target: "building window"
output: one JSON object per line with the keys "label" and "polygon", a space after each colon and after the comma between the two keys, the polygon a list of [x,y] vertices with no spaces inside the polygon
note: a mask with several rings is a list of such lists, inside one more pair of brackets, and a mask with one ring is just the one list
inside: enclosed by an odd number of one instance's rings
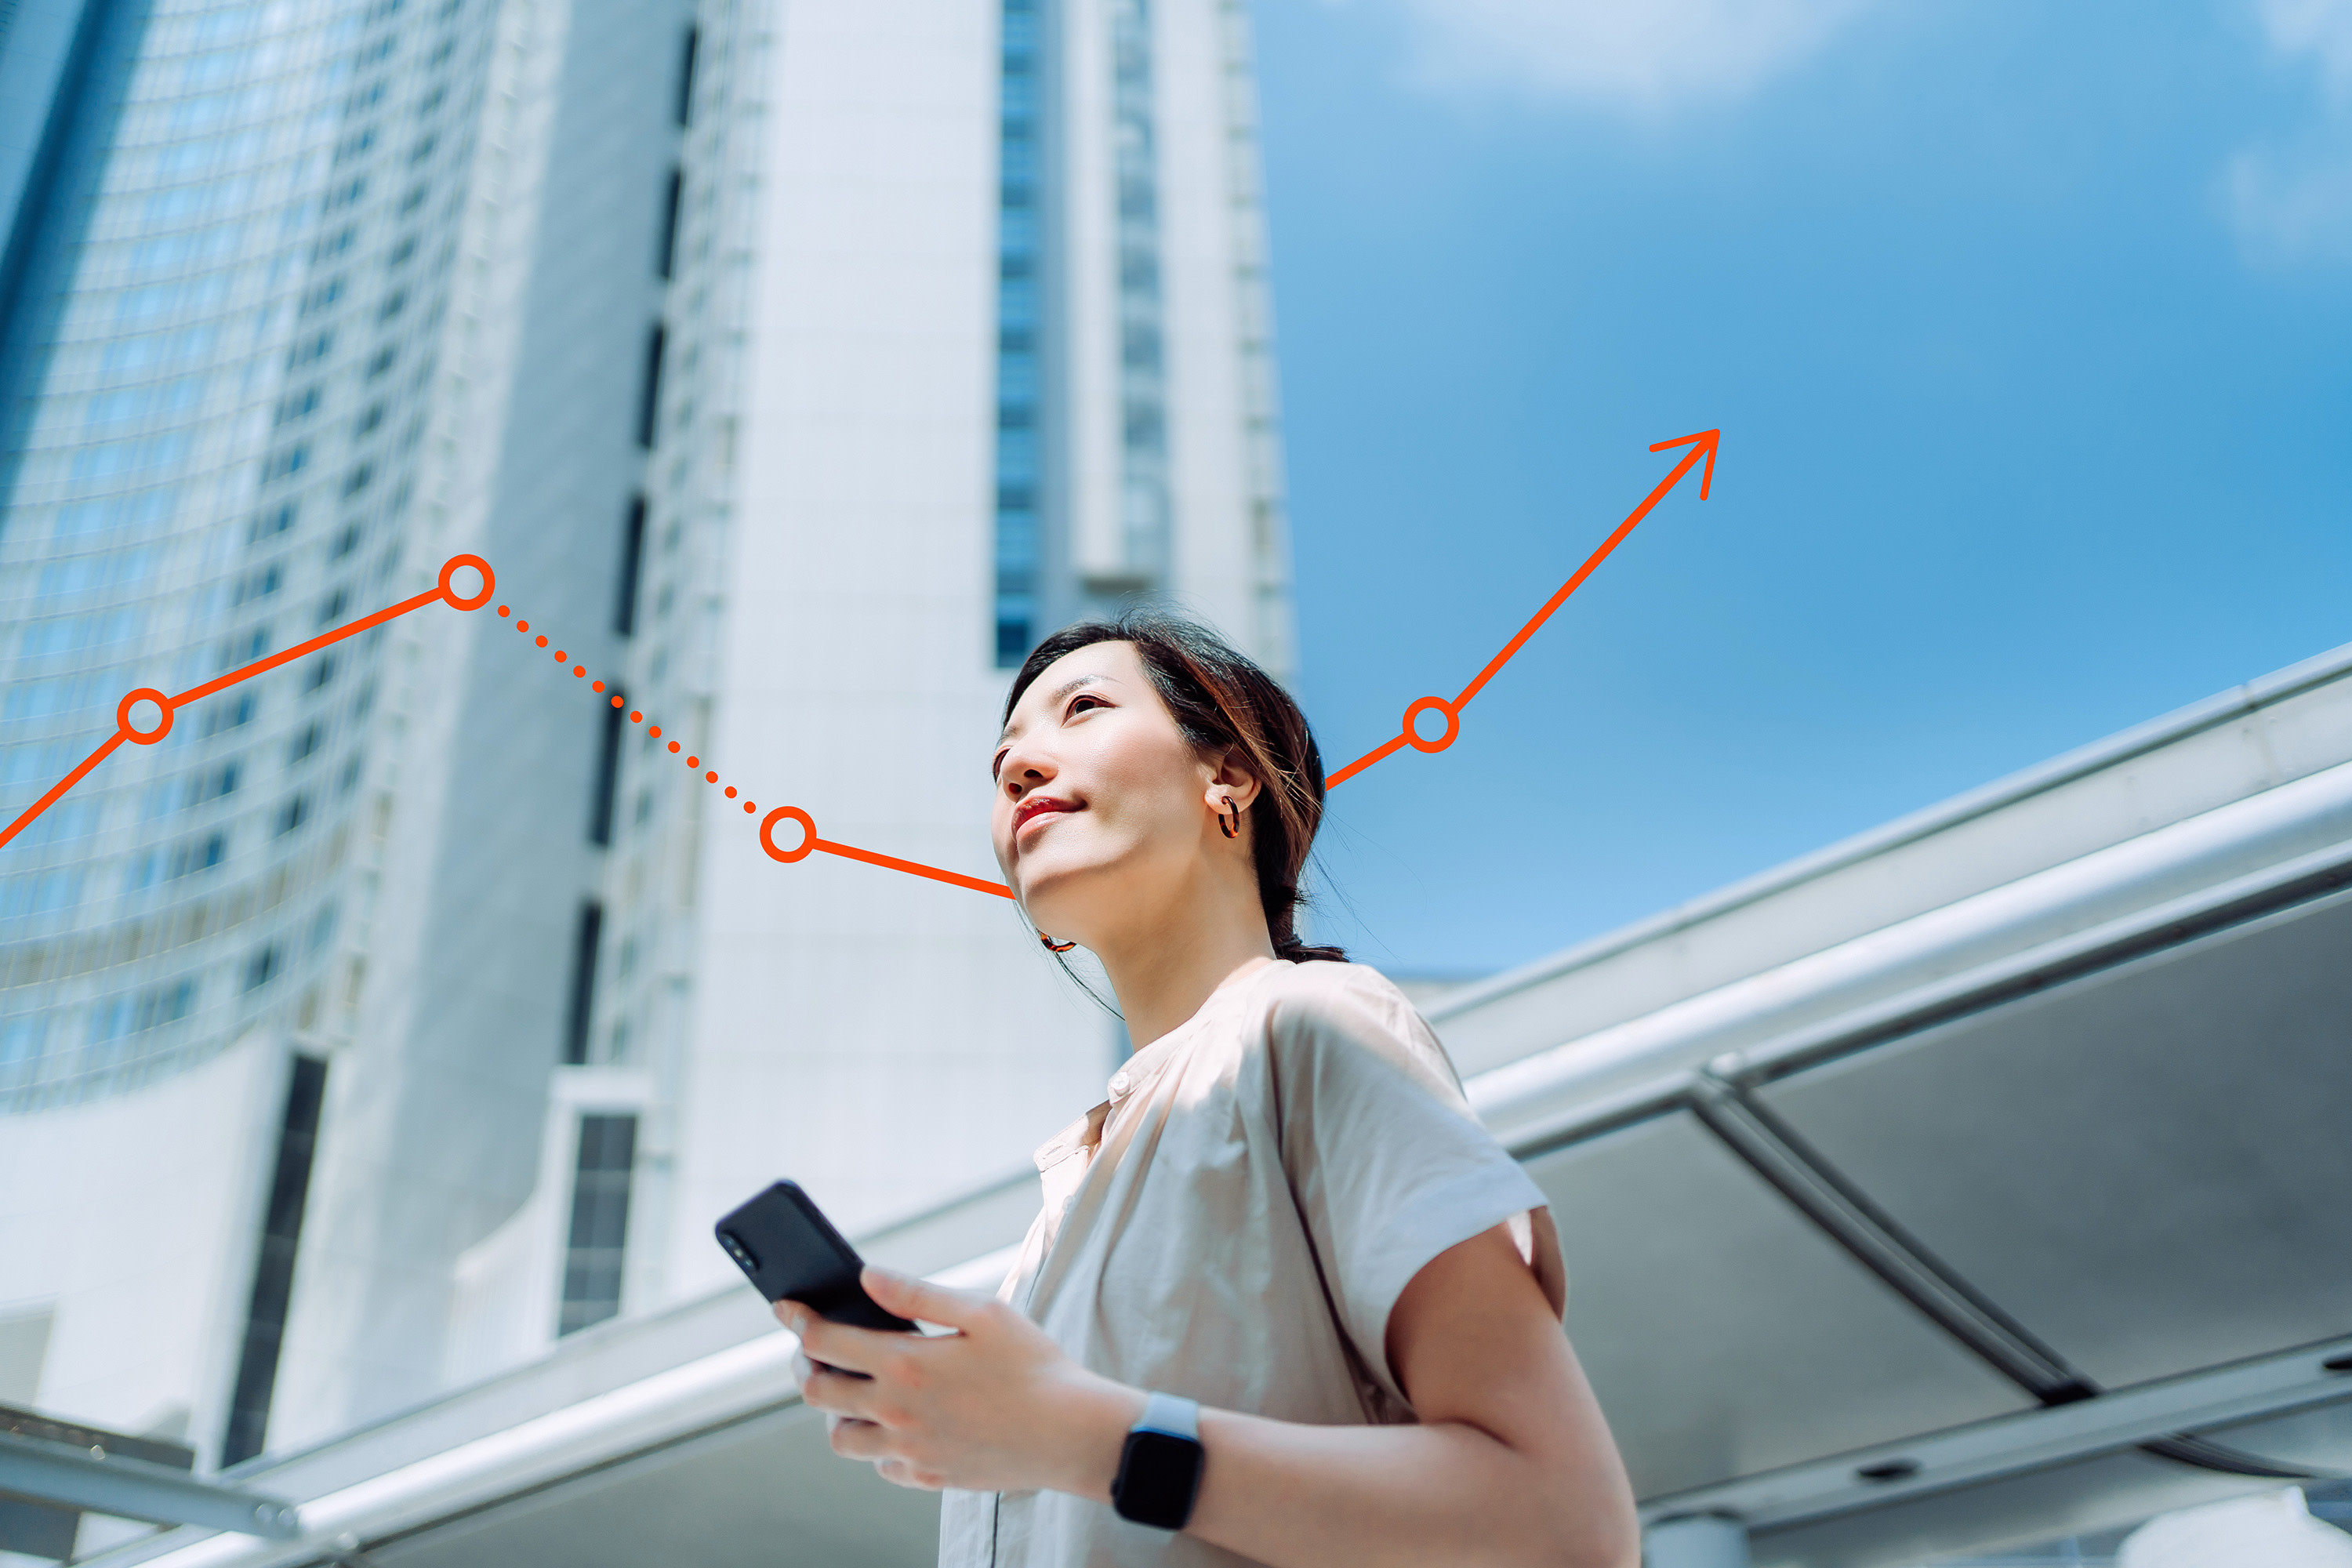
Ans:
{"label": "building window", "polygon": [[321,1110],[327,1063],[321,1058],[299,1055],[294,1058],[283,1112],[272,1184],[261,1234],[245,1334],[220,1459],[225,1467],[253,1457],[263,1450]]}
{"label": "building window", "polygon": [[690,124],[698,42],[698,29],[689,26],[684,37],[674,113],[676,123],[682,128]]}
{"label": "building window", "polygon": [[625,517],[614,624],[615,633],[624,637],[633,636],[646,515],[646,499],[641,494],[632,497]]}
{"label": "building window", "polygon": [[1017,668],[1034,639],[1038,617],[1039,526],[1039,310],[1041,116],[1039,0],[1003,0],[1001,39],[996,479],[993,545],[994,662],[1000,668]]}
{"label": "building window", "polygon": [[637,1118],[633,1114],[593,1114],[582,1116],[558,1334],[564,1335],[615,1316],[619,1311]]}
{"label": "building window", "polygon": [[638,445],[649,449],[654,446],[665,341],[664,327],[657,322],[649,331],[644,364],[636,437]]}
{"label": "building window", "polygon": [[596,959],[601,928],[601,904],[588,900],[581,905],[575,932],[575,941],[562,1058],[566,1065],[583,1065],[587,1059],[587,1040],[593,1005]]}
{"label": "building window", "polygon": [[657,276],[666,280],[672,276],[682,196],[683,178],[681,170],[674,166],[668,176],[666,205],[657,259]]}
{"label": "building window", "polygon": [[616,689],[611,693],[614,702],[604,710],[599,764],[589,837],[592,842],[602,847],[610,843],[620,762],[621,737],[625,722],[625,696]]}

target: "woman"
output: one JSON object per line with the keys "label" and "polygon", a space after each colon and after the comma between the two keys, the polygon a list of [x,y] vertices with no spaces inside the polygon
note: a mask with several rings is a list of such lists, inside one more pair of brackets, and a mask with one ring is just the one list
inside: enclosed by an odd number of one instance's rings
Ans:
{"label": "woman", "polygon": [[818,1320],[790,1300],[776,1310],[803,1338],[805,1400],[828,1414],[833,1447],[905,1486],[943,1489],[942,1568],[1088,1568],[1115,1564],[1516,1564],[1632,1568],[1640,1552],[1629,1486],[1601,1416],[1561,1331],[1564,1270],[1542,1194],[1474,1118],[1437,1039],[1386,979],[1293,933],[1298,882],[1324,804],[1320,760],[1304,717],[1277,683],[1205,629],[1153,613],[1062,630],[1033,652],[1013,682],[992,768],[995,854],[1010,885],[1047,943],[1083,942],[1105,966],[1136,1047],[1099,1104],[1038,1152],[1047,1201],[997,1300],[867,1269],[866,1289],[886,1309],[961,1331],[929,1338],[874,1332]]}

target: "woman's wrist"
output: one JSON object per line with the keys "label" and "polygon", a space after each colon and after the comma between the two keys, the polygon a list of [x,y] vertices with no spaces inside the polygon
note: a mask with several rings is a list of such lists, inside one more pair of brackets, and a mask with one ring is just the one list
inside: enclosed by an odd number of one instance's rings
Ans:
{"label": "woman's wrist", "polygon": [[1146,1393],[1083,1369],[1072,1368],[1072,1378],[1045,1404],[1045,1415],[1049,1444],[1047,1488],[1108,1504],[1129,1433],[1146,1405]]}

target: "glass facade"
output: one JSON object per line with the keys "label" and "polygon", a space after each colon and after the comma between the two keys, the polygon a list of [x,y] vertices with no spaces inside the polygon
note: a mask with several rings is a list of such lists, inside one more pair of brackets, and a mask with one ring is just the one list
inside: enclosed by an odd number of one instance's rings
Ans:
{"label": "glass facade", "polygon": [[1001,668],[1017,668],[1038,633],[1042,534],[1040,505],[1044,469],[1039,448],[1042,405],[1040,378],[1043,70],[1040,0],[1003,0],[1002,16],[997,319],[994,547],[995,662]]}
{"label": "glass facade", "polygon": [[1164,590],[1168,581],[1171,525],[1160,280],[1160,202],[1155,130],[1151,0],[1112,0],[1111,14],[1119,344],[1120,522],[1130,595]]}
{"label": "glass facade", "polygon": [[[398,569],[445,293],[487,37],[483,0],[350,0],[288,5],[158,0],[130,54],[110,135],[55,190],[10,322],[7,463],[0,477],[0,799],[10,820],[109,734],[120,694],[140,685],[185,689],[385,602]],[[382,638],[378,632],[189,706],[159,745],[122,748],[11,844],[0,887],[0,1110],[58,1103],[145,1080],[202,1058],[267,1016],[308,1030],[331,1013],[343,895]]]}

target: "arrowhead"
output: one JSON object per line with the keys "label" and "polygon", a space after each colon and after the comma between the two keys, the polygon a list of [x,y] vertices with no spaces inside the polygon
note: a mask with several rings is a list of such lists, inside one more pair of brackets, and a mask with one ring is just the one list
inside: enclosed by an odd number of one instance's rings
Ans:
{"label": "arrowhead", "polygon": [[1712,473],[1720,439],[1720,430],[1717,427],[1687,437],[1654,444],[1648,449],[1656,452],[1697,443],[1697,450],[1705,453],[1705,462],[1702,478],[1701,499],[1706,499],[1711,484]]}

